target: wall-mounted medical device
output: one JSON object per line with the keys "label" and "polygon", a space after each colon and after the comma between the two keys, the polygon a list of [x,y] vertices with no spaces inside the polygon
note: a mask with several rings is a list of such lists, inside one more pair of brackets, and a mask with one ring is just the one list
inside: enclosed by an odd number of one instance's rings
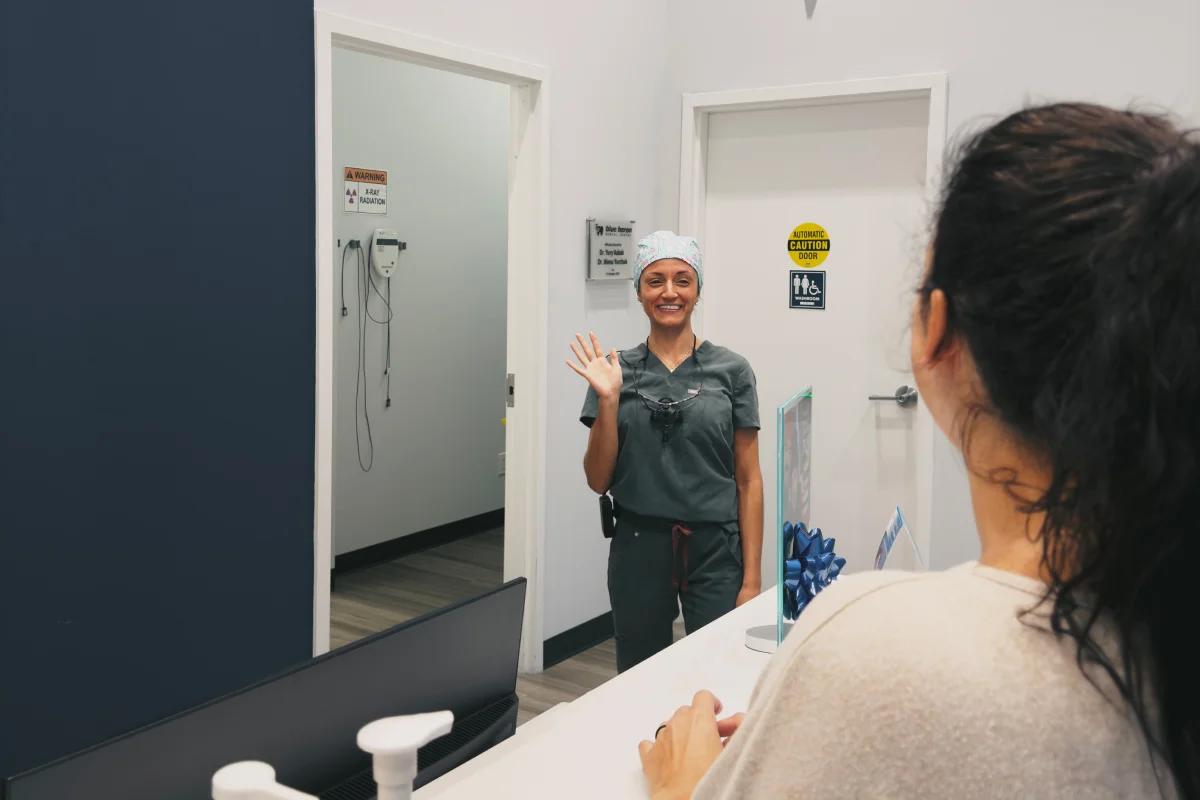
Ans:
{"label": "wall-mounted medical device", "polygon": [[373,233],[370,254],[370,262],[373,269],[383,278],[390,278],[398,265],[400,252],[406,249],[406,243],[400,240],[398,232],[394,230],[376,228]]}
{"label": "wall-mounted medical device", "polygon": [[[371,432],[366,350],[369,322],[385,327],[384,362],[383,374],[385,393],[384,408],[391,407],[391,324],[393,317],[391,302],[391,278],[398,266],[401,252],[407,248],[396,230],[377,228],[372,233],[369,247],[364,247],[359,239],[347,239],[342,251],[341,262],[341,283],[342,318],[350,319],[350,310],[346,303],[346,286],[345,275],[347,255],[352,251],[355,255],[354,264],[358,303],[355,309],[358,350],[355,384],[355,426],[357,454],[361,471],[370,472],[374,462],[374,443]],[[359,421],[365,422],[366,444],[364,449]],[[372,311],[372,293],[376,298],[376,310]],[[374,275],[378,275],[383,279],[381,288]]]}

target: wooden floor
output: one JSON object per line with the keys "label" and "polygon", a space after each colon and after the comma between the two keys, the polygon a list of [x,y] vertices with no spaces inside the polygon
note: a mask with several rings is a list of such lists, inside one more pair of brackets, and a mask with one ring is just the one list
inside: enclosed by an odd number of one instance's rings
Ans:
{"label": "wooden floor", "polygon": [[425,551],[338,575],[331,596],[331,647],[337,647],[450,604],[498,587],[502,583],[503,531],[498,529],[462,539]]}
{"label": "wooden floor", "polygon": [[[331,647],[337,647],[462,599],[468,598],[502,584],[503,531],[498,529],[462,539],[434,548],[338,576],[331,599]],[[522,724],[559,703],[571,701],[615,676],[615,648],[610,639],[537,675],[519,675],[517,689],[520,702],[518,724]]]}

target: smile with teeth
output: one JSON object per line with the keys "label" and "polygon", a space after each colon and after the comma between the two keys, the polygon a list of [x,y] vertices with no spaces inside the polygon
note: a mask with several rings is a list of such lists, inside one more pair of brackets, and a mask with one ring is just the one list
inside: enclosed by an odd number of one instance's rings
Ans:
{"label": "smile with teeth", "polygon": [[681,310],[682,306],[678,304],[662,304],[657,307],[661,310],[666,311],[674,311]]}

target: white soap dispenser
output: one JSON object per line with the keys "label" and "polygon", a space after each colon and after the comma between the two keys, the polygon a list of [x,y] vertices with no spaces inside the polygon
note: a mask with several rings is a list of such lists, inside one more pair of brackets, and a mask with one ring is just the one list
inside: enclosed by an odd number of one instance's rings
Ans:
{"label": "white soap dispenser", "polygon": [[258,761],[245,761],[227,765],[214,773],[212,780],[212,800],[318,800],[315,796],[295,790],[280,784],[275,780],[275,771],[269,764]]}
{"label": "white soap dispenser", "polygon": [[[377,800],[410,800],[412,793],[412,782],[418,772],[418,749],[425,744],[450,732],[454,717],[450,710],[430,713],[384,718],[374,721],[361,728],[357,737],[358,747],[373,755],[373,773],[377,788]],[[212,800],[319,800],[314,796],[286,787],[276,781],[274,768],[261,761],[244,761],[227,765],[214,773],[212,780]]]}
{"label": "white soap dispenser", "polygon": [[412,782],[418,772],[418,748],[429,742],[450,732],[455,718],[450,710],[430,713],[385,718],[369,723],[360,730],[357,737],[358,747],[373,755],[373,773],[377,788],[377,800],[410,800],[412,793]]}

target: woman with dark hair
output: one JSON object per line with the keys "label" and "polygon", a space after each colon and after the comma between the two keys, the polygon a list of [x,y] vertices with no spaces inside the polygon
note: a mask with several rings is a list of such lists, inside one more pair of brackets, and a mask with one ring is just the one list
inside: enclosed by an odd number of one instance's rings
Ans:
{"label": "woman with dark hair", "polygon": [[981,548],[980,561],[940,573],[877,572],[846,577],[814,599],[762,676],[747,715],[718,720],[720,703],[703,691],[640,749],[654,797],[1200,797],[1200,651],[1195,640],[1200,597],[1194,576],[1200,552],[1200,141],[1159,117],[1078,103],[1021,110],[969,140],[947,184],[913,318],[912,359],[916,380],[933,419],[964,454]]}

